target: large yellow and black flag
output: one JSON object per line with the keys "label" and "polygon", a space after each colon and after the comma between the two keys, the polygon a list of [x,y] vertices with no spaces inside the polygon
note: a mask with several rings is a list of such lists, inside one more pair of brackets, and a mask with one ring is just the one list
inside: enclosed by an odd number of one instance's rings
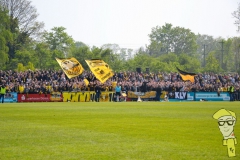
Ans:
{"label": "large yellow and black flag", "polygon": [[92,59],[90,60],[85,60],[89,67],[92,72],[98,80],[102,83],[103,83],[114,75],[113,71],[110,69],[109,65],[102,60],[100,59]]}
{"label": "large yellow and black flag", "polygon": [[77,59],[72,57],[73,58],[67,58],[63,59],[55,58],[62,69],[69,79],[70,79],[79,75],[82,74],[82,73],[84,70],[82,66],[78,61]]}
{"label": "large yellow and black flag", "polygon": [[196,74],[194,73],[186,72],[181,70],[177,67],[176,67],[182,79],[182,80],[187,81],[188,80],[192,82],[193,84],[194,82],[194,78]]}

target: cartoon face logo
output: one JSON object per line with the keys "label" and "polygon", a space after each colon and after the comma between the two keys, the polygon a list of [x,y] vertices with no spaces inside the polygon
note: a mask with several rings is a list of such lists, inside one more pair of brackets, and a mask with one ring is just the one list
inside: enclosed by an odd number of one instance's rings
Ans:
{"label": "cartoon face logo", "polygon": [[72,57],[71,59],[68,59],[62,60],[61,65],[62,68],[67,75],[76,76],[74,75],[79,75],[83,70],[82,66],[80,64],[76,59],[75,61]]}
{"label": "cartoon face logo", "polygon": [[229,110],[223,109],[221,109],[214,113],[213,118],[217,120],[218,120],[218,126],[223,136],[223,145],[226,146],[227,146],[228,155],[229,157],[233,157],[236,156],[235,150],[235,146],[237,143],[236,136],[235,138],[234,132],[234,128],[236,121],[236,114],[233,112]]}
{"label": "cartoon face logo", "polygon": [[224,117],[220,117],[218,120],[218,122],[219,128],[221,132],[224,137],[228,137],[232,134],[230,133],[233,133],[236,119],[232,116],[222,116]]}
{"label": "cartoon face logo", "polygon": [[79,64],[76,62],[72,60],[67,59],[63,61],[62,61],[61,65],[64,70],[69,70],[73,69],[73,68],[78,66]]}
{"label": "cartoon face logo", "polygon": [[218,120],[218,125],[221,132],[225,139],[229,137],[230,135],[231,137],[231,133],[233,133],[236,120],[236,114],[234,112],[224,109],[220,109],[220,110],[216,112],[213,116],[214,119]]}

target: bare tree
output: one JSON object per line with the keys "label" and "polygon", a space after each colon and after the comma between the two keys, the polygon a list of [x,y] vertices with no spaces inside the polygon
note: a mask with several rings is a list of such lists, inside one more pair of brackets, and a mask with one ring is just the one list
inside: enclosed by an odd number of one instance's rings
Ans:
{"label": "bare tree", "polygon": [[234,24],[238,27],[238,32],[240,32],[240,4],[239,2],[237,10],[232,13],[233,17],[236,19]]}
{"label": "bare tree", "polygon": [[25,0],[0,0],[0,5],[6,10],[8,10],[9,16],[13,19],[17,20],[18,25],[21,33],[24,33],[32,37],[36,38],[40,32],[43,28],[44,27],[44,23],[40,22],[37,22],[38,13],[35,7],[31,5],[31,1]]}

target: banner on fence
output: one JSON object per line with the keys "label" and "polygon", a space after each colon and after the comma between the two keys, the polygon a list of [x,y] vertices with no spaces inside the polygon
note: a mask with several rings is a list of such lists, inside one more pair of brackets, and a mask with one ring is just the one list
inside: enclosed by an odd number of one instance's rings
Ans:
{"label": "banner on fence", "polygon": [[60,92],[54,92],[51,94],[18,94],[17,96],[18,102],[62,102],[62,96]]}
{"label": "banner on fence", "polygon": [[230,99],[229,93],[227,92],[221,92],[219,96],[217,93],[218,92],[188,92],[187,95],[187,100],[190,101],[229,101]]}
{"label": "banner on fence", "polygon": [[136,92],[128,91],[127,97],[130,98],[138,98],[139,95],[140,97],[140,98],[144,99],[144,98],[148,99],[157,97],[156,96],[156,91],[142,92]]}
{"label": "banner on fence", "polygon": [[229,101],[230,99],[229,93],[227,92],[221,92],[219,96],[217,93],[218,92],[195,92],[195,101],[205,100],[210,101]]}
{"label": "banner on fence", "polygon": [[17,93],[15,92],[10,92],[6,93],[4,98],[4,102],[6,103],[10,102],[9,103],[17,102]]}
{"label": "banner on fence", "polygon": [[[54,102],[94,102],[95,100],[95,91],[87,91],[85,92],[54,92],[50,94],[19,94],[15,92],[11,92],[6,94],[4,100],[4,102]],[[163,96],[168,95],[169,99],[175,100],[202,101],[200,100],[211,101],[229,101],[230,97],[228,92],[221,92],[219,96],[216,92],[167,92],[163,91],[161,95],[161,99]],[[143,99],[152,99],[156,97],[156,93],[155,91],[145,92],[136,92],[128,91],[127,97],[124,97],[129,101],[136,100],[139,96]],[[100,97],[100,102],[110,102],[115,101],[115,92],[111,91],[103,91]]]}
{"label": "banner on fence", "polygon": [[52,92],[50,95],[50,101],[55,102],[62,102],[63,99],[62,96],[61,92]]}
{"label": "banner on fence", "polygon": [[167,95],[169,93],[165,91],[162,91],[162,94],[160,96],[161,99],[164,99],[165,95]]}
{"label": "banner on fence", "polygon": [[190,101],[194,101],[195,100],[194,96],[194,92],[187,92],[187,100]]}
{"label": "banner on fence", "polygon": [[50,102],[50,94],[18,94],[18,102]]}
{"label": "banner on fence", "polygon": [[174,92],[169,92],[163,91],[160,97],[160,98],[164,99],[165,95],[167,95],[169,99],[176,99],[183,100],[187,100],[187,96],[188,96],[187,92],[178,92],[172,91]]}
{"label": "banner on fence", "polygon": [[[93,102],[95,99],[95,91],[88,91],[84,92],[63,92],[62,94],[63,98],[63,102]],[[114,94],[115,92],[108,91],[104,91],[102,92],[101,93],[100,98],[100,102],[110,102],[114,100]]]}

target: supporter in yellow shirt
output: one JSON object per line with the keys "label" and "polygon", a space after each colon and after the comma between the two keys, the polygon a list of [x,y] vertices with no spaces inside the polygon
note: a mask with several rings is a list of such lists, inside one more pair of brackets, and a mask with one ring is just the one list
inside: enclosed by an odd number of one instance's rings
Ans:
{"label": "supporter in yellow shirt", "polygon": [[21,83],[18,88],[19,93],[23,93],[25,88],[23,84],[24,83]]}
{"label": "supporter in yellow shirt", "polygon": [[52,88],[50,84],[48,82],[46,85],[46,89],[47,93],[51,93],[52,92]]}

